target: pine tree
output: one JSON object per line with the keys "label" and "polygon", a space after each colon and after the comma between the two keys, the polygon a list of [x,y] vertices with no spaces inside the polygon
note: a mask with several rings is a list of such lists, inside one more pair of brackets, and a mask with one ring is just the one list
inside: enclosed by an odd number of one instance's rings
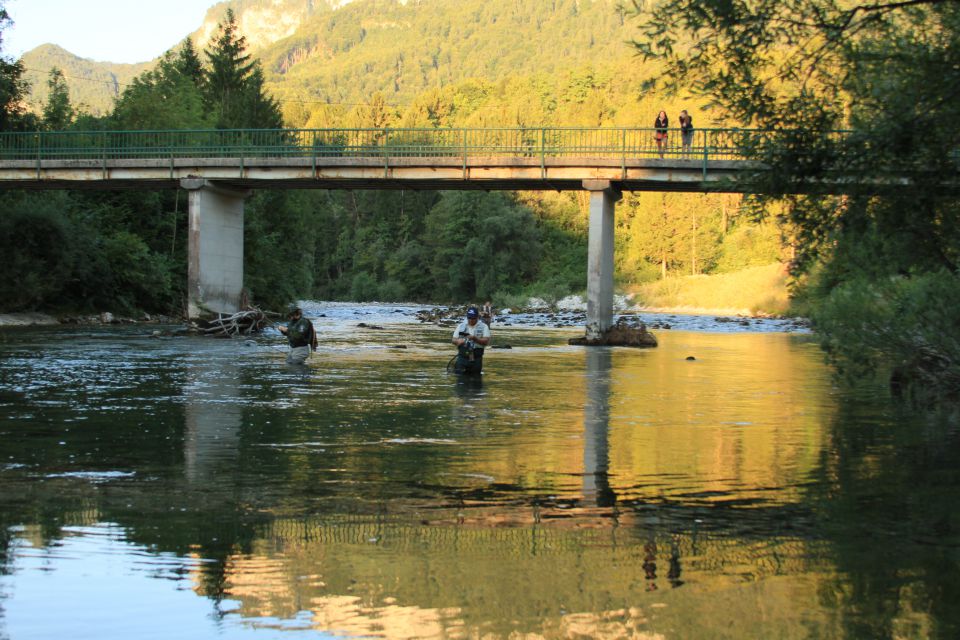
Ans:
{"label": "pine tree", "polygon": [[211,125],[209,116],[205,111],[200,89],[191,75],[189,65],[185,66],[182,52],[176,57],[169,51],[161,59],[156,68],[138,77],[126,88],[116,104],[114,115],[119,126],[128,129],[187,129],[206,128]]}
{"label": "pine tree", "polygon": [[176,70],[182,75],[190,78],[196,86],[200,87],[202,85],[204,73],[201,61],[191,38],[187,37],[182,42],[181,47],[174,62]]}
{"label": "pine tree", "polygon": [[42,117],[45,127],[50,130],[64,130],[73,122],[74,111],[70,102],[68,87],[60,69],[53,67],[50,72],[47,84],[49,89],[48,99],[43,109]]}
{"label": "pine tree", "polygon": [[246,39],[238,33],[234,13],[228,9],[225,21],[219,25],[220,32],[210,48],[205,51],[210,67],[204,71],[204,95],[206,107],[214,114],[217,128],[278,128],[283,125],[278,103],[264,93],[262,72],[259,65],[246,50]]}

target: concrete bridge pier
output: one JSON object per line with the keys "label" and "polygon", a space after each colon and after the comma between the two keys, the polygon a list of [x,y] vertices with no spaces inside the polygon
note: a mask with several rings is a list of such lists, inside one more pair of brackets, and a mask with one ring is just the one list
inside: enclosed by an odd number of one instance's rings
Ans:
{"label": "concrete bridge pier", "polygon": [[598,339],[612,326],[614,277],[614,217],[615,205],[622,197],[622,192],[609,181],[599,180],[583,181],[583,188],[591,192],[590,203],[588,247],[587,297],[586,340]]}
{"label": "concrete bridge pier", "polygon": [[209,313],[234,313],[239,309],[243,286],[244,201],[253,192],[225,187],[204,179],[181,179],[180,186],[189,192],[188,287],[188,318],[193,319]]}

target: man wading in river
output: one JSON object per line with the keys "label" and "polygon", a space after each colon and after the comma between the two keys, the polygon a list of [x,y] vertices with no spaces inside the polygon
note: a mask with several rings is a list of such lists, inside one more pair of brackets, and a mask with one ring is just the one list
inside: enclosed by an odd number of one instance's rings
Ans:
{"label": "man wading in river", "polygon": [[287,364],[304,364],[310,354],[311,350],[316,351],[317,347],[317,338],[315,330],[311,322],[302,315],[302,310],[298,307],[291,307],[288,326],[279,326],[279,331],[287,336],[291,349],[287,357]]}
{"label": "man wading in river", "polygon": [[484,348],[489,344],[491,336],[489,327],[483,322],[479,320],[479,311],[474,305],[467,309],[467,319],[459,324],[454,332],[452,342],[459,348],[454,371],[459,374],[466,374],[479,375],[482,370]]}

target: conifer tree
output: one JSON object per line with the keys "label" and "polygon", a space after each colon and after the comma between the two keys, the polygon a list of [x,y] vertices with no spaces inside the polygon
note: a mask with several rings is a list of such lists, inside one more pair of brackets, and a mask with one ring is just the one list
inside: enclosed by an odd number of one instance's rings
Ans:
{"label": "conifer tree", "polygon": [[277,103],[264,92],[262,72],[258,64],[246,50],[246,38],[238,33],[235,16],[229,8],[224,22],[219,25],[220,30],[211,47],[205,50],[209,65],[204,74],[204,89],[205,105],[216,117],[216,127],[221,128],[279,128],[282,124],[282,117]]}
{"label": "conifer tree", "polygon": [[187,37],[182,41],[181,46],[174,63],[177,71],[184,76],[190,78],[196,86],[200,87],[202,85],[204,73],[201,61],[191,38]]}
{"label": "conifer tree", "polygon": [[60,69],[53,67],[50,72],[47,84],[49,89],[48,99],[43,109],[42,115],[44,126],[50,130],[64,130],[73,122],[74,111],[70,102],[68,87]]}
{"label": "conifer tree", "polygon": [[117,101],[114,115],[120,127],[130,129],[185,129],[210,127],[211,122],[204,108],[200,89],[196,84],[189,67],[184,65],[183,51],[175,57],[169,51],[163,56],[155,69],[145,73],[134,80]]}

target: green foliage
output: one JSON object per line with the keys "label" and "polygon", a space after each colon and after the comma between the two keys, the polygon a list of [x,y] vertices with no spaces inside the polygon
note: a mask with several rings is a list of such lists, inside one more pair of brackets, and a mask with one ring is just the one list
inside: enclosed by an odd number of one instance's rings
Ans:
{"label": "green foliage", "polygon": [[[942,189],[942,177],[956,171],[954,151],[960,144],[960,133],[954,125],[960,115],[960,105],[954,98],[956,75],[954,53],[960,43],[960,4],[931,1],[881,4],[868,10],[824,0],[762,0],[755,2],[685,0],[659,5],[640,21],[647,38],[637,44],[646,55],[666,61],[670,87],[694,79],[700,92],[711,96],[722,115],[744,124],[771,127],[776,133],[756,151],[772,170],[757,176],[768,192],[786,204],[783,213],[796,232],[800,251],[794,265],[801,270],[829,257],[840,242],[857,243],[861,233],[897,234],[905,231],[911,240],[883,260],[937,262],[921,268],[957,267],[956,199]],[[850,176],[848,193],[842,201],[832,197],[789,195],[830,174]],[[910,180],[877,197],[875,185],[909,173]],[[679,44],[695,35],[698,47],[682,50]],[[840,137],[830,131],[850,127],[851,135]]]}
{"label": "green foliage", "polygon": [[732,273],[716,273],[708,275],[684,276],[674,276],[630,287],[636,303],[651,308],[709,310],[718,313],[750,313],[785,314],[793,310],[788,293],[787,275],[781,263],[752,267]]}
{"label": "green foliage", "polygon": [[139,76],[126,88],[115,106],[113,117],[118,128],[131,130],[207,128],[212,125],[211,116],[204,108],[203,100],[194,67],[195,61],[185,57],[184,51],[176,58],[169,52],[163,56],[155,69]]}
{"label": "green foliage", "polygon": [[165,256],[151,252],[146,243],[135,234],[120,230],[103,237],[101,248],[105,269],[99,276],[101,282],[98,292],[99,304],[125,312],[131,312],[137,309],[171,309],[174,304],[174,289],[171,279],[171,269]]}
{"label": "green foliage", "polygon": [[69,283],[74,270],[74,256],[71,250],[73,235],[73,226],[60,209],[62,198],[53,198],[41,203],[32,198],[12,198],[8,195],[3,198],[4,211],[0,218],[0,253],[5,256],[5,275],[0,281],[0,296],[7,310],[34,310],[49,302],[57,299]]}
{"label": "green foliage", "polygon": [[140,237],[126,230],[97,230],[78,205],[69,193],[20,194],[15,192],[0,197],[0,248],[8,258],[8,276],[0,286],[0,293],[6,309],[14,311],[47,308],[90,310],[111,309],[128,312],[138,309],[169,310],[176,304],[176,294],[171,279],[172,268],[167,257],[152,251]]}
{"label": "green foliage", "polygon": [[841,373],[851,379],[871,378],[878,373],[889,375],[893,384],[907,388],[918,397],[960,398],[960,332],[956,320],[956,309],[960,308],[960,279],[948,270],[913,275],[895,276],[882,280],[852,279],[834,288],[822,302],[814,316],[815,325],[823,337],[823,346]]}
{"label": "green foliage", "polygon": [[322,230],[315,208],[314,192],[260,191],[246,202],[244,232],[244,280],[254,303],[266,308],[279,309],[289,302],[310,293],[314,280],[314,247]]}
{"label": "green foliage", "polygon": [[378,285],[374,277],[365,271],[361,271],[353,276],[351,283],[350,294],[351,299],[363,302],[366,301],[373,301],[377,299],[379,291]]}
{"label": "green foliage", "polygon": [[66,82],[60,69],[55,67],[51,70],[47,84],[49,91],[48,98],[42,113],[43,124],[47,129],[55,131],[64,130],[72,123],[74,116],[74,111],[71,105]]}
{"label": "green foliage", "polygon": [[[721,114],[744,124],[770,127],[774,134],[756,147],[757,155],[770,170],[754,176],[769,195],[755,200],[762,207],[776,204],[798,250],[792,262],[795,275],[818,274],[805,296],[815,311],[828,350],[845,372],[866,375],[882,362],[896,368],[902,376],[949,390],[960,369],[960,363],[947,345],[934,341],[932,332],[947,332],[943,317],[956,316],[960,301],[945,290],[960,266],[960,200],[944,178],[956,175],[959,143],[956,52],[960,46],[960,3],[931,0],[857,5],[826,0],[683,0],[655,5],[649,12],[638,12],[644,37],[636,45],[647,57],[665,62],[669,87],[693,80],[699,93],[711,96]],[[846,193],[842,196],[808,193],[810,185],[844,176]],[[850,129],[846,136],[831,134],[836,129]],[[696,47],[683,46],[696,37]]]}
{"label": "green foliage", "polygon": [[112,111],[113,105],[125,86],[136,77],[152,68],[154,63],[123,64],[95,61],[77,56],[55,45],[44,44],[24,54],[19,62],[23,65],[23,78],[29,86],[24,95],[26,109],[31,112],[40,113],[49,96],[46,82],[50,69],[55,67],[61,69],[68,84],[71,103],[99,117],[107,115]]}
{"label": "green foliage", "polygon": [[[23,103],[28,87],[24,77],[24,64],[20,61],[11,62],[4,56],[0,55],[0,132],[22,128],[24,117],[24,108]],[[5,2],[0,2],[0,43],[2,43],[2,34],[10,25],[12,21],[5,7]]]}
{"label": "green foliage", "polygon": [[751,267],[765,265],[777,262],[782,258],[783,246],[780,231],[772,223],[762,223],[758,224],[740,224],[724,237],[720,250],[720,254],[716,267],[717,272],[729,273],[739,271]]}
{"label": "green foliage", "polygon": [[261,54],[270,89],[281,99],[309,96],[322,99],[332,96],[349,103],[367,101],[377,91],[383,92],[389,102],[408,103],[423,92],[473,78],[495,83],[508,75],[526,75],[536,72],[561,73],[578,66],[629,55],[624,43],[630,38],[631,28],[624,24],[613,0],[580,1],[576,0],[495,0],[466,6],[461,0],[432,0],[429,4],[374,1],[353,2],[334,11],[319,13],[303,23],[295,36],[271,44]]}
{"label": "green foliage", "polygon": [[502,193],[479,194],[464,192],[445,192],[426,219],[426,242],[432,253],[430,269],[439,292],[453,299],[464,300],[488,297],[510,283],[522,283],[535,274],[534,267],[540,253],[540,241],[539,234],[529,211],[518,206]]}
{"label": "green foliage", "polygon": [[[247,51],[245,38],[238,34],[236,21],[232,10],[228,10],[224,21],[219,26],[219,32],[206,52],[209,65],[204,72],[203,87],[204,105],[213,115],[217,128],[262,128],[273,129],[282,127],[282,120],[278,104],[264,92],[264,79],[259,63]],[[184,66],[192,67],[192,61]]]}

